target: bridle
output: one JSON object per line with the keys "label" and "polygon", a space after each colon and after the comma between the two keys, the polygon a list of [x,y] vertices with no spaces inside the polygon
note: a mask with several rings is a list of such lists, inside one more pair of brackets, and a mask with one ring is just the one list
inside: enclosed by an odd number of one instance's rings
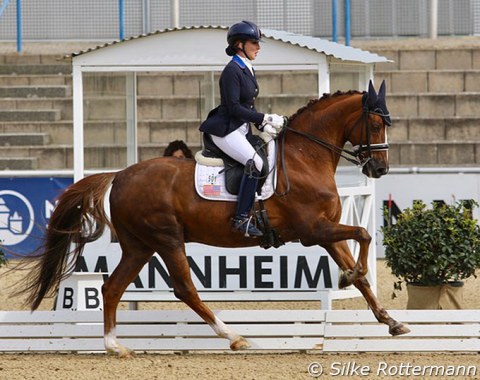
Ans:
{"label": "bridle", "polygon": [[283,168],[284,177],[286,182],[286,190],[281,193],[277,193],[276,188],[274,193],[278,196],[284,196],[290,191],[290,185],[284,158],[285,136],[288,131],[304,137],[313,142],[329,150],[359,167],[365,166],[371,159],[371,152],[385,151],[389,149],[389,142],[372,144],[371,139],[370,130],[368,122],[368,115],[377,115],[381,117],[386,127],[391,125],[388,121],[390,115],[385,113],[379,108],[371,110],[364,104],[361,117],[348,132],[347,140],[355,128],[359,125],[366,129],[366,142],[361,141],[360,144],[353,146],[352,150],[341,148],[337,146],[316,137],[311,134],[291,128],[288,124],[287,118],[279,140],[280,149],[279,150],[281,167]]}

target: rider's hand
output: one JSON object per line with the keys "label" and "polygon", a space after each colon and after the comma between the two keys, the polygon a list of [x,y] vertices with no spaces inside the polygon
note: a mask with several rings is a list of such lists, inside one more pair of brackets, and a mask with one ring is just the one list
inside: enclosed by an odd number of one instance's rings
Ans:
{"label": "rider's hand", "polygon": [[269,124],[265,124],[263,131],[269,134],[272,138],[276,138],[278,134],[278,132],[276,128]]}
{"label": "rider's hand", "polygon": [[281,131],[284,125],[285,121],[284,117],[276,114],[265,114],[264,117],[263,123],[265,124],[269,124],[272,126],[279,132]]}

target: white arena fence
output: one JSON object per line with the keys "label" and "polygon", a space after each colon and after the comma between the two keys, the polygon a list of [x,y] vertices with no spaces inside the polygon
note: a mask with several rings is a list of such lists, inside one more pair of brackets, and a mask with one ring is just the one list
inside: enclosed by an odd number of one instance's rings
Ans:
{"label": "white arena fence", "polygon": [[[370,310],[234,310],[217,312],[217,316],[245,337],[251,345],[251,351],[272,350],[286,351],[343,352],[480,352],[480,310],[475,310],[398,310],[390,311],[391,316],[406,323],[411,330],[410,334],[397,337],[390,337],[387,326],[376,322]],[[33,313],[22,311],[0,312],[0,352],[104,352],[102,311],[37,311]],[[117,332],[120,342],[138,352],[163,352],[208,350],[214,352],[229,352],[228,340],[217,337],[209,326],[204,323],[193,311],[160,311],[119,311]]]}

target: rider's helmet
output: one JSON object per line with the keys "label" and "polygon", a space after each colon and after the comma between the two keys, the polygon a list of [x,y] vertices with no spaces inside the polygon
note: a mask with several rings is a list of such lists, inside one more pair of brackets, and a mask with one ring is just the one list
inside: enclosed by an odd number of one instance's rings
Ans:
{"label": "rider's helmet", "polygon": [[230,27],[227,34],[227,41],[230,46],[234,45],[236,41],[246,41],[248,40],[259,41],[261,37],[261,32],[257,25],[252,22],[246,21],[242,21],[235,24]]}
{"label": "rider's helmet", "polygon": [[255,23],[248,21],[242,21],[235,24],[230,27],[227,34],[227,41],[228,43],[227,54],[232,55],[228,52],[234,52],[234,46],[237,41],[246,41],[250,40],[259,42],[261,38],[261,31]]}

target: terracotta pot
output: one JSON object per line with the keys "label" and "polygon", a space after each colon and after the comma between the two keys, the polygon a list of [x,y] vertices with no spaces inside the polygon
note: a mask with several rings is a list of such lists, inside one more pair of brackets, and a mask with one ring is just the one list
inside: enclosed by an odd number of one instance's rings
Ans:
{"label": "terracotta pot", "polygon": [[442,309],[463,309],[463,295],[464,283],[461,281],[457,281],[438,285],[429,286],[412,283],[407,283],[407,292],[408,296],[407,309],[413,310],[420,309],[427,309],[431,310]]}

